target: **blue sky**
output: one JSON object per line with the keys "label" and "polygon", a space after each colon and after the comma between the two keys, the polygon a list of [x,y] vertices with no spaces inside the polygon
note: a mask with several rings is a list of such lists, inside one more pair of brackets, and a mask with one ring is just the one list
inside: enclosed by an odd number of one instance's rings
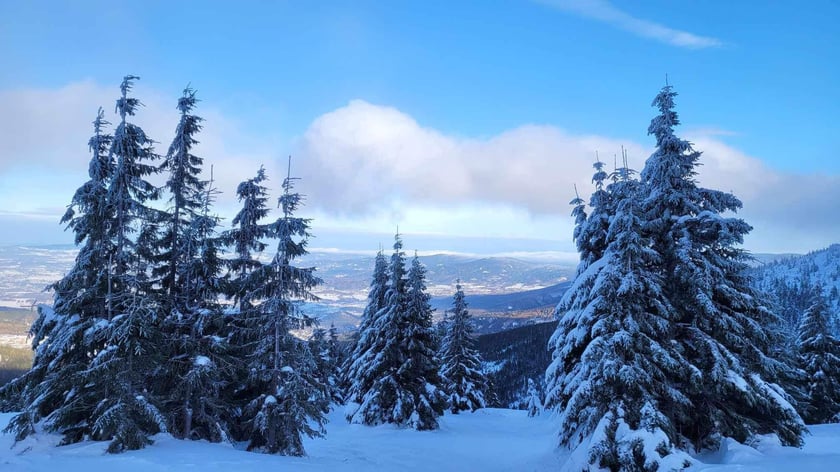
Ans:
{"label": "blue sky", "polygon": [[[136,95],[148,105],[135,119],[166,149],[175,125],[174,101],[188,82],[198,89],[207,126],[201,151],[220,172],[219,185],[228,194],[262,162],[272,173],[286,154],[294,154],[318,229],[327,234],[371,232],[387,234],[398,223],[405,232],[539,241],[540,251],[556,240],[558,251],[572,251],[568,202],[572,182],[587,191],[594,151],[608,158],[625,145],[638,169],[653,147],[645,130],[654,110],[648,105],[667,75],[679,93],[680,131],[707,154],[700,181],[734,192],[745,200],[744,217],[757,228],[745,245],[756,251],[804,251],[840,241],[840,166],[837,118],[840,114],[839,3],[827,0],[810,2],[807,9],[790,2],[544,0],[540,1],[310,2],[119,2],[3,2],[0,6],[0,126],[0,210],[0,224],[15,229],[0,236],[0,243],[67,241],[53,226],[60,211],[85,176],[89,123],[100,104],[110,113],[122,74],[141,75]],[[231,215],[236,202],[221,201],[221,212]],[[342,237],[322,239],[323,245],[342,246]]]}

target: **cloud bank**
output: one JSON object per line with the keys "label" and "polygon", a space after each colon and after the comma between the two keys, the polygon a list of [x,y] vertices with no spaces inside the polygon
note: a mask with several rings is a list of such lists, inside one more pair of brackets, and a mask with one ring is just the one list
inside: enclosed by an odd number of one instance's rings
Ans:
{"label": "cloud bank", "polygon": [[[466,219],[464,208],[517,208],[532,215],[566,218],[575,184],[585,197],[591,192],[592,161],[596,150],[611,167],[612,157],[624,146],[628,151],[631,167],[641,169],[652,150],[651,145],[595,135],[576,135],[553,126],[525,125],[485,139],[463,138],[421,126],[410,116],[396,109],[356,100],[315,120],[297,144],[298,168],[307,187],[318,190],[310,193],[310,203],[335,215],[366,215],[380,211],[397,211],[402,204],[424,205],[438,209],[444,220],[450,211]],[[702,185],[735,193],[745,203],[741,216],[757,228],[747,245],[757,251],[804,251],[836,242],[840,231],[840,220],[831,216],[840,212],[840,176],[832,175],[784,173],[770,168],[759,159],[745,154],[722,141],[720,132],[699,129],[683,135],[704,152],[698,178]],[[480,220],[486,220],[489,213],[474,209]]]}
{"label": "cloud bank", "polygon": [[[297,188],[308,196],[303,212],[316,217],[315,224],[325,230],[391,232],[396,224],[408,232],[501,238],[527,238],[561,241],[560,250],[569,250],[571,237],[570,201],[576,184],[584,198],[591,192],[592,164],[596,150],[611,167],[613,155],[627,148],[632,168],[641,169],[654,141],[576,134],[555,126],[526,124],[492,136],[478,138],[460,136],[420,125],[409,113],[355,99],[345,106],[319,116],[292,142],[278,142],[277,136],[256,136],[242,131],[248,127],[204,104],[197,110],[207,121],[196,153],[205,158],[205,168],[214,165],[216,185],[222,192],[218,212],[229,218],[237,206],[234,191],[238,182],[253,175],[261,163],[267,166],[274,197],[285,173],[285,156],[293,154],[292,173],[302,178]],[[55,222],[74,191],[87,175],[89,126],[99,105],[110,113],[119,88],[83,82],[56,89],[0,91],[0,207],[5,221],[30,219],[36,212],[43,221],[44,208],[55,209]],[[704,152],[698,179],[707,186],[733,192],[744,201],[743,217],[756,228],[746,243],[751,250],[765,252],[810,251],[837,241],[840,230],[840,175],[783,173],[725,143],[727,134],[711,129],[677,130]],[[135,119],[153,138],[159,139],[158,152],[165,152],[177,121],[176,94],[162,94],[142,88],[142,80],[136,93],[146,104]],[[648,123],[638,123],[641,132]]]}

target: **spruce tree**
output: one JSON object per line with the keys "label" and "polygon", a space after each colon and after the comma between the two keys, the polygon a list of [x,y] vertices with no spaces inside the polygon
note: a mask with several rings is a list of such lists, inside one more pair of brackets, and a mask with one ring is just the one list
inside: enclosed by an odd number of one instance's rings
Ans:
{"label": "spruce tree", "polygon": [[207,184],[200,176],[203,159],[191,152],[197,143],[196,134],[201,131],[203,119],[193,114],[197,101],[194,90],[187,86],[178,102],[177,108],[180,112],[180,119],[175,131],[175,136],[160,167],[160,171],[168,171],[169,176],[164,187],[169,194],[169,206],[164,217],[162,238],[158,243],[158,256],[162,263],[157,272],[161,276],[160,285],[175,310],[179,309],[186,304],[185,297],[181,292],[186,267],[198,251],[198,245],[191,227],[193,220],[197,218],[202,208],[202,202]]}
{"label": "spruce tree", "polygon": [[[421,430],[438,428],[437,417],[442,414],[445,404],[445,395],[440,386],[439,364],[434,352],[432,342],[431,309],[425,289],[425,271],[416,256],[408,275],[405,268],[405,256],[402,250],[402,241],[398,233],[395,237],[394,251],[388,269],[388,283],[383,306],[371,321],[371,325],[361,336],[368,348],[363,356],[352,361],[358,375],[351,377],[351,402],[348,406],[348,420],[353,423],[372,425],[391,423]],[[368,361],[362,365],[361,359]]]}
{"label": "spruce tree", "polygon": [[[152,252],[144,243],[152,239],[144,237],[149,231],[144,228],[156,224],[156,214],[147,204],[158,197],[160,191],[145,179],[157,171],[152,161],[157,158],[152,147],[153,142],[140,127],[128,121],[140,105],[139,100],[128,95],[137,76],[126,76],[120,88],[122,93],[116,107],[120,120],[115,131],[110,153],[115,165],[107,192],[108,212],[114,216],[107,235],[114,250],[106,269],[109,285],[106,300],[106,318],[88,333],[94,343],[105,346],[94,355],[85,373],[84,393],[100,399],[90,415],[92,439],[110,439],[109,453],[140,448],[150,443],[149,435],[167,430],[165,419],[148,390],[148,382],[154,369],[161,364],[160,309],[148,283],[149,260],[144,256]],[[133,233],[138,233],[138,238],[132,239]]]}
{"label": "spruce tree", "polygon": [[819,424],[840,421],[840,342],[831,334],[829,309],[822,295],[816,295],[812,304],[805,312],[800,323],[797,341],[801,368],[806,372],[806,379],[804,389],[805,403],[802,409],[803,417],[808,424]]}
{"label": "spruce tree", "polygon": [[211,213],[213,200],[218,192],[212,186],[212,182],[200,179],[202,159],[192,153],[203,119],[191,113],[197,102],[194,89],[186,88],[177,105],[181,115],[174,137],[160,170],[170,172],[164,188],[169,192],[169,206],[161,218],[162,236],[156,243],[158,265],[154,270],[160,285],[160,306],[164,316],[162,327],[165,344],[161,347],[166,353],[166,361],[156,373],[157,394],[164,405],[172,434],[180,438],[220,441],[228,438],[230,429],[230,406],[223,397],[223,390],[230,381],[234,370],[227,338],[226,320],[218,299],[222,291],[221,283],[222,259],[219,254],[221,243],[216,231],[220,219]]}
{"label": "spruce tree", "polygon": [[[583,307],[569,309],[564,315],[552,341],[556,349],[547,376],[549,387],[546,400],[548,406],[557,408],[561,423],[560,443],[570,448],[587,447],[590,467],[614,470],[657,470],[665,459],[672,463],[673,442],[680,438],[669,419],[676,405],[685,407],[688,403],[677,387],[679,379],[671,375],[687,366],[670,344],[672,310],[661,298],[661,277],[655,270],[660,256],[650,248],[650,241],[644,236],[639,201],[640,186],[626,167],[616,171],[613,183],[606,188],[614,209],[605,239],[607,244],[592,289],[575,295],[575,301],[588,300]],[[570,295],[564,298],[565,304],[574,298]],[[590,436],[602,439],[588,442]]]}
{"label": "spruce tree", "polygon": [[558,410],[562,424],[560,442],[567,447],[588,447],[590,467],[617,470],[654,470],[666,463],[687,466],[686,456],[677,450],[715,448],[723,436],[745,441],[759,434],[777,433],[785,445],[800,445],[804,426],[779,382],[792,377],[791,369],[775,355],[777,317],[761,304],[746,275],[748,255],[738,247],[750,227],[740,219],[723,215],[740,209],[741,202],[733,195],[699,187],[694,179],[700,154],[672,132],[679,122],[673,104],[674,92],[667,85],[654,101],[661,114],[654,118],[648,131],[657,137],[657,146],[637,183],[626,169],[618,169],[585,218],[576,198],[577,226],[575,236],[582,256],[577,279],[558,307],[561,319],[550,343],[554,358],[546,373],[546,406]]}
{"label": "spruce tree", "polygon": [[[340,360],[335,339],[333,337],[335,330],[333,325],[328,333],[326,329],[319,327],[314,329],[309,341],[309,347],[315,360],[317,375],[319,382],[325,386],[327,390],[329,403],[343,403],[343,397],[340,386],[339,370]],[[324,413],[328,412],[328,407]]]}
{"label": "spruce tree", "polygon": [[443,381],[440,376],[441,366],[436,354],[434,332],[432,322],[433,310],[430,305],[431,296],[427,293],[426,280],[426,270],[415,252],[407,276],[407,297],[406,310],[400,323],[403,327],[399,332],[404,338],[403,342],[406,349],[405,361],[397,373],[401,376],[403,386],[408,392],[408,399],[413,403],[401,405],[408,425],[419,430],[438,429],[437,417],[443,414],[446,403],[446,394],[443,388]]}
{"label": "spruce tree", "polygon": [[[381,249],[375,257],[373,274],[369,288],[366,305],[361,317],[357,338],[354,344],[353,348],[342,369],[343,375],[343,383],[346,387],[345,397],[349,403],[355,403],[357,408],[363,401],[364,395],[374,386],[376,371],[369,369],[384,345],[384,339],[375,327],[382,324],[378,320],[378,315],[382,314],[385,307],[389,276],[388,271],[388,263]],[[347,419],[352,421],[352,415]]]}
{"label": "spruce tree", "polygon": [[265,250],[266,244],[261,240],[269,236],[270,230],[268,225],[260,222],[270,213],[267,206],[268,196],[268,190],[264,183],[267,179],[264,168],[261,166],[255,177],[240,183],[237,189],[237,197],[242,206],[231,222],[231,229],[224,233],[223,239],[228,246],[232,246],[234,253],[234,257],[228,261],[230,279],[226,285],[226,294],[233,299],[236,307],[244,314],[250,307],[248,296],[249,289],[247,285],[249,274],[263,265],[257,258]]}
{"label": "spruce tree", "polygon": [[741,201],[732,194],[699,187],[695,179],[701,153],[693,149],[691,143],[676,136],[673,128],[680,123],[674,104],[675,91],[667,84],[652,102],[661,112],[651,122],[648,132],[656,137],[656,150],[647,161],[641,176],[644,187],[643,209],[644,231],[651,237],[651,246],[661,258],[656,269],[663,277],[661,300],[668,302],[673,310],[673,338],[681,356],[691,364],[680,392],[690,401],[690,407],[671,417],[674,428],[697,448],[715,447],[721,437],[731,437],[742,442],[759,434],[776,433],[785,445],[801,445],[804,426],[799,416],[789,402],[790,398],[777,383],[790,368],[771,355],[776,333],[768,327],[778,324],[778,318],[761,303],[761,297],[750,285],[747,262],[749,255],[739,247],[751,227],[741,219],[724,215],[742,208]]}
{"label": "spruce tree", "polygon": [[148,436],[167,429],[165,419],[147,387],[152,372],[160,363],[159,311],[155,299],[151,297],[148,273],[149,256],[154,250],[145,245],[154,231],[154,211],[146,204],[157,197],[157,189],[146,180],[157,169],[149,161],[155,159],[151,141],[140,127],[128,121],[140,105],[138,100],[128,95],[137,76],[126,76],[121,85],[121,94],[116,107],[120,120],[111,139],[100,133],[105,123],[100,112],[95,124],[96,135],[91,141],[92,157],[90,169],[91,180],[80,188],[63,219],[76,233],[76,242],[84,242],[74,267],[67,276],[55,284],[56,300],[52,309],[44,308],[35,326],[36,364],[30,378],[38,382],[38,395],[34,397],[24,388],[25,411],[9,426],[21,437],[34,432],[33,423],[43,418],[46,430],[63,434],[63,444],[87,439],[110,440],[108,452],[139,448],[151,442]]}
{"label": "spruce tree", "polygon": [[486,407],[487,380],[481,369],[481,357],[476,349],[473,331],[472,318],[468,311],[465,296],[459,281],[453,299],[452,315],[447,324],[447,331],[442,343],[441,357],[442,363],[441,373],[446,384],[446,388],[449,398],[449,407],[451,412],[456,414],[465,410],[475,411],[477,409]]}
{"label": "spruce tree", "polygon": [[[50,286],[54,293],[53,307],[39,306],[37,317],[30,331],[34,356],[32,368],[27,373],[3,387],[0,394],[10,406],[22,411],[9,422],[6,432],[14,432],[18,441],[35,432],[35,424],[45,419],[43,426],[46,431],[63,434],[63,443],[78,442],[91,431],[87,417],[98,399],[70,393],[83,384],[83,374],[93,353],[102,349],[104,345],[96,345],[85,333],[106,317],[106,299],[109,279],[102,268],[108,266],[112,246],[107,236],[112,215],[107,204],[107,186],[114,169],[114,162],[108,151],[112,137],[103,130],[108,124],[100,107],[94,122],[94,135],[88,142],[92,154],[88,170],[89,178],[75,193],[61,221],[75,233],[75,243],[80,246],[74,265],[64,277]],[[11,397],[17,397],[18,401],[12,402]]]}
{"label": "spruce tree", "polygon": [[279,241],[273,261],[254,270],[247,278],[247,299],[260,303],[243,314],[247,323],[249,371],[246,391],[250,398],[243,411],[241,420],[245,427],[243,440],[247,441],[249,450],[286,455],[301,456],[305,454],[302,443],[302,434],[312,437],[324,435],[325,412],[328,408],[329,390],[319,379],[317,364],[307,343],[294,336],[290,331],[312,326],[315,321],[302,310],[301,302],[318,300],[311,290],[322,281],[314,273],[314,268],[302,268],[292,265],[293,261],[305,255],[309,236],[309,220],[294,216],[302,200],[302,196],[293,191],[293,179],[288,175],[283,184],[283,194],[279,200],[283,215],[266,229],[269,236]]}
{"label": "spruce tree", "polygon": [[529,417],[539,416],[543,410],[543,404],[540,398],[540,394],[533,379],[528,378],[527,383],[527,399],[526,410]]}

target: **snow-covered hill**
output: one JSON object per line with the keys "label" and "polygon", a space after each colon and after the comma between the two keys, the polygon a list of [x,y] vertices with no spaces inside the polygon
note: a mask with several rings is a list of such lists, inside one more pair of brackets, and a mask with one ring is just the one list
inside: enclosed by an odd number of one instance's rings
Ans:
{"label": "snow-covered hill", "polygon": [[[384,471],[418,472],[495,471],[537,472],[561,470],[570,457],[555,448],[555,424],[549,414],[529,419],[524,411],[486,409],[471,413],[444,416],[439,431],[420,432],[387,426],[373,427],[346,424],[340,411],[331,413],[326,438],[304,441],[309,456],[304,458],[274,456],[245,452],[226,444],[176,440],[166,435],[158,435],[153,445],[145,449],[116,455],[104,454],[107,442],[87,442],[55,448],[58,437],[38,435],[13,446],[12,436],[0,434],[0,469],[4,472],[41,472],[51,470],[66,472],[160,472],[165,471],[238,472],[274,470],[349,472]],[[803,449],[782,447],[771,438],[764,438],[753,448],[729,441],[721,451],[703,455],[692,470],[721,472],[738,471],[834,471],[840,462],[840,425],[813,426]],[[12,415],[4,414],[0,416],[0,426],[4,426]]]}
{"label": "snow-covered hill", "polygon": [[840,292],[840,244],[834,244],[827,248],[811,252],[805,255],[785,257],[759,266],[754,271],[758,286],[766,290],[772,290],[777,282],[784,282],[790,285],[795,285],[805,281],[811,285],[819,284],[823,286],[824,292],[829,295]]}
{"label": "snow-covered hill", "polygon": [[802,256],[788,257],[754,267],[752,275],[758,288],[769,294],[779,315],[787,322],[789,329],[794,330],[798,326],[800,317],[813,301],[813,295],[818,286],[822,287],[822,293],[835,317],[836,328],[840,333],[840,244],[835,244],[824,249],[812,252]]}

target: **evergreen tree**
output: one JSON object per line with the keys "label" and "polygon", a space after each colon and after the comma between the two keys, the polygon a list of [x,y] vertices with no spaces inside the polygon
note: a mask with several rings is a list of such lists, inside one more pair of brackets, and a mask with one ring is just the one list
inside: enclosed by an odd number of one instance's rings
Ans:
{"label": "evergreen tree", "polygon": [[700,153],[674,134],[674,127],[680,123],[674,107],[675,91],[666,85],[652,103],[661,111],[651,122],[648,132],[655,136],[657,146],[641,174],[644,190],[643,208],[646,234],[651,236],[651,246],[660,256],[656,271],[663,276],[661,299],[667,301],[673,309],[673,337],[682,357],[688,360],[691,366],[681,391],[690,402],[690,407],[671,417],[674,429],[678,431],[698,449],[716,446],[720,437],[730,437],[743,442],[757,434],[776,433],[785,445],[801,445],[804,425],[789,401],[790,397],[775,382],[784,377],[790,368],[771,355],[776,333],[768,327],[778,323],[778,318],[760,303],[761,297],[751,287],[747,272],[748,253],[738,247],[752,227],[739,218],[723,216],[727,212],[736,212],[741,206],[740,200],[732,194],[699,187],[695,179]]}
{"label": "evergreen tree", "polygon": [[15,432],[17,441],[35,432],[35,424],[43,420],[44,430],[62,434],[64,443],[77,442],[91,431],[87,419],[97,400],[80,395],[71,394],[83,381],[82,376],[93,352],[103,349],[103,345],[94,345],[85,333],[100,320],[106,318],[106,301],[109,280],[102,268],[108,266],[111,250],[110,241],[107,236],[112,215],[107,204],[107,187],[115,164],[108,152],[112,137],[103,131],[108,124],[100,107],[94,122],[94,136],[88,141],[92,155],[88,171],[90,179],[77,190],[61,221],[75,233],[75,243],[80,246],[74,265],[64,277],[50,286],[54,293],[53,307],[39,306],[39,314],[30,331],[33,350],[35,354],[31,370],[8,384],[0,391],[0,397],[19,397],[19,402],[7,401],[10,405],[21,409],[6,428],[6,432]]}
{"label": "evergreen tree", "polygon": [[[616,171],[614,182],[607,189],[615,210],[606,237],[607,245],[602,260],[603,267],[598,273],[591,290],[576,297],[589,300],[584,307],[566,312],[552,341],[555,347],[554,358],[547,372],[549,389],[545,403],[557,408],[563,425],[560,435],[561,444],[572,448],[588,447],[589,462],[594,467],[605,467],[611,470],[658,470],[663,459],[671,454],[677,433],[668,419],[677,406],[686,406],[687,401],[677,387],[678,379],[671,374],[685,368],[686,364],[669,344],[672,309],[661,300],[661,277],[654,271],[660,257],[650,247],[650,241],[643,235],[638,196],[640,183],[630,177],[631,173],[626,167]],[[602,440],[593,442],[585,441],[591,434]],[[615,459],[633,457],[632,461]]]}
{"label": "evergreen tree", "polygon": [[344,374],[343,384],[347,387],[345,397],[348,402],[362,404],[364,395],[374,386],[376,371],[369,369],[384,345],[384,339],[375,327],[381,324],[377,318],[386,306],[386,296],[389,278],[387,261],[381,249],[376,255],[371,283],[369,289],[366,306],[362,314],[358,331],[358,336],[342,370]]}
{"label": "evergreen tree", "polygon": [[[438,428],[437,417],[442,414],[445,403],[445,396],[440,387],[439,365],[432,346],[431,310],[428,296],[425,292],[425,271],[416,256],[407,278],[401,238],[396,234],[394,248],[388,272],[389,278],[383,306],[371,321],[370,327],[361,334],[360,342],[369,347],[361,357],[354,360],[351,369],[356,371],[351,384],[348,418],[350,422],[371,425],[393,423],[421,430]],[[365,359],[367,363],[361,364],[360,359]]]}
{"label": "evergreen tree", "polygon": [[157,383],[169,420],[170,432],[177,437],[189,439],[203,439],[215,442],[226,440],[231,436],[232,406],[225,390],[235,381],[238,361],[229,342],[230,332],[227,317],[219,301],[222,290],[223,261],[220,255],[221,242],[216,232],[219,219],[210,213],[215,194],[211,181],[203,183],[206,187],[199,200],[201,207],[191,218],[185,236],[188,257],[183,259],[177,273],[179,279],[178,300],[164,320],[167,358]]}
{"label": "evergreen tree", "polygon": [[433,310],[430,305],[431,296],[427,293],[426,280],[426,270],[415,253],[407,277],[407,301],[404,316],[400,323],[403,327],[399,332],[404,337],[405,361],[397,373],[401,376],[403,388],[408,391],[407,397],[412,403],[406,405],[405,401],[401,404],[409,426],[421,430],[438,428],[437,417],[441,415],[446,404],[446,394],[443,388],[443,381],[440,376],[441,367],[440,362],[436,355],[434,333],[432,322]]}
{"label": "evergreen tree", "polygon": [[[128,94],[136,77],[127,75],[121,85],[121,96],[116,107],[121,119],[111,140],[100,132],[104,123],[101,113],[95,123],[96,135],[91,141],[93,156],[90,168],[91,180],[80,189],[63,220],[76,232],[76,242],[85,242],[70,273],[55,285],[56,301],[53,309],[42,309],[40,320],[35,325],[36,366],[32,378],[42,375],[37,398],[24,395],[24,401],[30,405],[10,426],[21,437],[33,432],[33,422],[43,418],[47,430],[63,434],[63,444],[85,439],[110,440],[108,452],[139,448],[149,443],[149,435],[166,430],[165,421],[145,387],[151,371],[159,363],[157,348],[159,344],[158,314],[154,301],[148,298],[147,269],[149,249],[141,246],[146,242],[142,229],[152,218],[152,212],[146,204],[157,197],[157,189],[144,179],[156,170],[148,161],[155,158],[151,141],[141,128],[127,121],[141,103]],[[140,230],[136,240],[130,236]]]}
{"label": "evergreen tree", "polygon": [[540,398],[540,394],[533,379],[528,378],[527,385],[527,396],[528,400],[526,408],[529,417],[539,416],[543,410],[543,404]]}
{"label": "evergreen tree", "polygon": [[162,239],[158,243],[159,257],[162,263],[157,272],[162,278],[160,283],[168,301],[176,311],[186,305],[185,296],[180,290],[184,288],[183,281],[187,265],[196,256],[199,246],[195,239],[196,235],[191,226],[202,210],[202,200],[207,182],[200,179],[201,167],[203,159],[192,153],[193,147],[197,144],[196,135],[201,129],[203,119],[191,113],[197,102],[194,89],[187,87],[178,101],[177,107],[181,115],[175,132],[175,136],[159,169],[170,173],[164,188],[169,192],[169,207],[164,218]]}
{"label": "evergreen tree", "polygon": [[240,183],[237,189],[237,196],[242,205],[241,209],[234,217],[232,221],[232,228],[224,233],[223,239],[228,245],[233,246],[235,255],[228,263],[231,278],[226,289],[227,295],[233,299],[236,306],[243,313],[250,308],[250,303],[247,295],[249,291],[248,284],[249,274],[263,265],[257,258],[259,254],[263,252],[266,246],[262,240],[270,235],[269,225],[260,222],[268,215],[269,211],[267,207],[268,196],[268,188],[263,184],[267,179],[264,168],[261,166],[255,177]]}
{"label": "evergreen tree", "polygon": [[802,409],[803,417],[808,424],[819,424],[840,421],[840,342],[831,335],[829,310],[822,295],[816,295],[812,304],[802,317],[797,340],[801,367],[806,372],[805,393],[806,402]]}
{"label": "evergreen tree", "polygon": [[309,236],[309,220],[293,216],[302,201],[302,195],[293,192],[293,179],[288,175],[283,184],[284,192],[279,201],[284,215],[267,227],[269,236],[278,240],[278,247],[273,260],[250,273],[247,280],[247,300],[260,301],[258,305],[244,314],[249,331],[248,353],[250,369],[246,390],[250,398],[244,409],[242,419],[249,450],[261,452],[300,456],[305,454],[302,444],[302,434],[311,437],[324,435],[325,412],[328,408],[329,390],[318,378],[317,364],[307,344],[292,335],[291,330],[312,326],[314,320],[302,311],[301,302],[318,300],[311,290],[322,281],[314,275],[314,268],[301,268],[291,265],[293,261],[305,255]]}
{"label": "evergreen tree", "polygon": [[[309,341],[309,348],[314,357],[316,366],[318,381],[326,387],[328,394],[329,403],[343,403],[343,397],[341,393],[338,367],[340,362],[336,342],[333,336],[335,332],[334,326],[332,326],[329,333],[326,329],[319,327],[314,329]],[[324,413],[328,412],[328,407]]]}
{"label": "evergreen tree", "polygon": [[[144,256],[152,251],[144,244],[149,240],[140,229],[147,225],[154,225],[156,216],[147,204],[158,197],[159,191],[144,178],[156,172],[156,167],[150,162],[156,158],[152,148],[153,142],[140,127],[128,121],[140,105],[139,99],[127,96],[137,77],[127,75],[120,86],[122,94],[116,106],[120,121],[115,131],[110,153],[115,165],[107,193],[107,213],[114,215],[108,233],[113,252],[107,270],[109,284],[106,305],[107,317],[87,332],[94,344],[105,346],[96,352],[83,376],[83,387],[73,393],[91,395],[99,400],[90,414],[91,439],[110,439],[109,453],[140,448],[150,443],[149,435],[168,430],[164,419],[147,388],[151,373],[161,362],[160,310],[147,282],[149,260]],[[139,231],[137,240],[130,236]]]}
{"label": "evergreen tree", "polygon": [[[582,257],[578,277],[558,307],[561,319],[550,343],[554,358],[546,373],[546,406],[558,410],[562,424],[559,442],[566,447],[588,447],[590,467],[617,470],[657,470],[664,462],[690,464],[680,450],[715,448],[722,436],[744,441],[758,434],[774,432],[788,445],[799,445],[804,427],[784,390],[776,383],[790,377],[792,370],[772,354],[778,334],[769,327],[779,320],[761,304],[746,275],[746,252],[736,247],[751,228],[740,219],[721,215],[740,208],[740,202],[734,195],[698,187],[694,179],[700,153],[672,133],[679,122],[673,108],[674,93],[667,85],[654,101],[661,114],[653,119],[649,131],[657,137],[657,149],[647,162],[640,181],[633,180],[627,166],[614,172],[611,183],[593,201],[591,214],[581,217],[580,199],[575,200],[578,225],[575,234]],[[596,163],[596,183],[604,180]]]}
{"label": "evergreen tree", "polygon": [[455,414],[465,410],[475,411],[477,409],[486,407],[487,380],[481,369],[481,358],[475,346],[471,316],[468,311],[464,293],[458,280],[453,302],[452,316],[447,324],[447,333],[443,340],[441,353],[442,365],[441,373],[446,383],[446,390],[449,396],[449,403],[450,411]]}
{"label": "evergreen tree", "polygon": [[181,438],[221,441],[229,438],[230,406],[221,396],[234,371],[227,336],[226,321],[218,299],[222,291],[221,282],[222,260],[219,254],[220,241],[216,232],[219,218],[211,214],[212,204],[217,192],[210,181],[200,180],[202,159],[191,152],[197,142],[196,135],[201,129],[202,118],[191,114],[197,102],[194,89],[186,88],[177,106],[181,116],[172,142],[160,170],[170,172],[165,187],[169,194],[169,207],[161,218],[162,236],[156,243],[155,259],[161,263],[154,270],[161,286],[160,305],[164,317],[162,327],[165,344],[161,347],[166,353],[166,361],[156,373],[157,394],[162,400],[172,435]]}

